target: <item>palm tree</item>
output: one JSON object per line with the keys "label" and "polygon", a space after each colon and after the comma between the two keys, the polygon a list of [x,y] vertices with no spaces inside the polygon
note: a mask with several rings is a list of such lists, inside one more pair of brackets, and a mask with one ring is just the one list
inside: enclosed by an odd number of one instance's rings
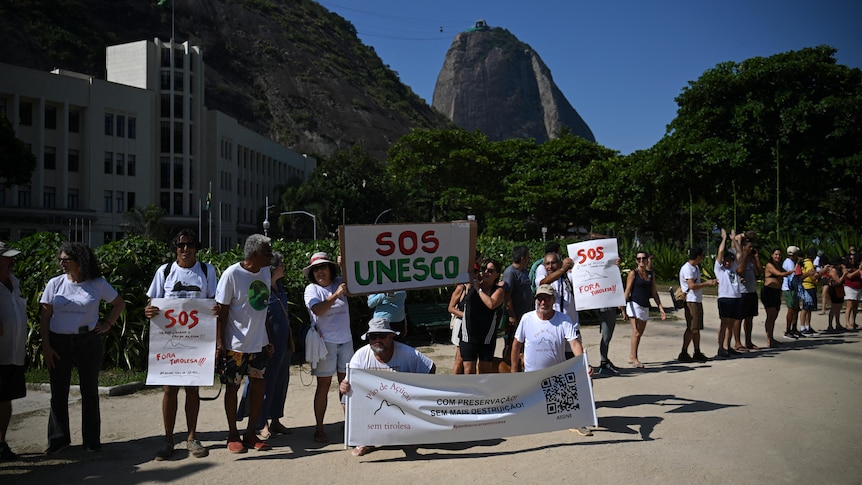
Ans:
{"label": "palm tree", "polygon": [[161,219],[165,212],[163,209],[153,204],[144,207],[136,206],[123,214],[123,218],[127,221],[120,224],[124,231],[131,235],[137,235],[147,239],[160,240],[165,240],[166,234],[165,228],[161,223]]}

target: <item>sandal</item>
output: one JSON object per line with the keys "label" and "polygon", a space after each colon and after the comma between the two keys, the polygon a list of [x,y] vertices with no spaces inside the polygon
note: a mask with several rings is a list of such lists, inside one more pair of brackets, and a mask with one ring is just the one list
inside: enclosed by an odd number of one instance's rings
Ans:
{"label": "sandal", "polygon": [[245,442],[243,443],[247,448],[256,450],[257,451],[267,451],[273,449],[270,445],[264,441],[260,440],[256,440],[252,442]]}
{"label": "sandal", "polygon": [[244,446],[243,442],[239,441],[228,441],[227,448],[229,452],[237,454],[242,453],[246,453],[247,451],[246,447]]}
{"label": "sandal", "polygon": [[362,456],[366,454],[374,449],[374,446],[362,445],[358,446],[357,446],[352,450],[352,454],[357,457]]}

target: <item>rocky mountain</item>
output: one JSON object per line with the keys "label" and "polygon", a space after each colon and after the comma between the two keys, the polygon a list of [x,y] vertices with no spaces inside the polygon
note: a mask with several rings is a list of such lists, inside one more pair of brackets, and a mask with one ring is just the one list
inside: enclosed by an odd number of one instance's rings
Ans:
{"label": "rocky mountain", "polygon": [[[310,0],[174,0],[174,29],[176,41],[202,46],[207,70],[205,101],[208,108],[225,112],[248,127],[298,151],[323,156],[360,143],[382,159],[392,142],[413,128],[442,128],[452,125],[400,81],[396,73],[383,63],[372,48],[360,42],[351,23]],[[105,48],[109,45],[156,38],[171,39],[172,26],[170,2],[160,8],[155,0],[5,0],[0,3],[0,33],[6,44],[0,52],[0,62],[47,71],[57,67],[105,78]]]}
{"label": "rocky mountain", "polygon": [[555,84],[550,71],[538,54],[528,45],[520,41],[507,30],[498,27],[489,28],[480,20],[474,28],[456,35],[447,53],[434,90],[432,106],[444,114],[458,126],[471,131],[479,130],[493,140],[503,140],[513,138],[532,138],[539,142],[546,141],[566,129],[587,140],[595,141],[593,133]]}

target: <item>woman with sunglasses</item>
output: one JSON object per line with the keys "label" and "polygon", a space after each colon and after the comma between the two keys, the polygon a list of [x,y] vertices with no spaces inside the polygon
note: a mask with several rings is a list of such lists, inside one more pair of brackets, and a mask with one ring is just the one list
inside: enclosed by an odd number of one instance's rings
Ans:
{"label": "woman with sunglasses", "polygon": [[500,262],[489,258],[483,264],[472,285],[466,286],[461,291],[467,291],[464,301],[464,306],[459,348],[464,367],[464,374],[485,373],[491,373],[493,366],[493,361],[497,337],[496,333],[502,317],[502,308],[505,298],[503,286],[498,284],[501,271]]}
{"label": "woman with sunglasses", "polygon": [[[40,300],[41,308],[40,330],[45,363],[49,370],[51,394],[51,407],[48,426],[49,445],[45,454],[55,454],[67,448],[71,442],[68,402],[72,368],[78,368],[82,406],[82,438],[85,449],[92,452],[101,451],[100,431],[101,427],[98,387],[98,375],[102,364],[104,348],[101,335],[107,333],[116,322],[125,306],[124,300],[101,275],[98,261],[92,249],[80,243],[62,243],[58,253],[58,261],[63,274],[50,279]],[[106,318],[101,319],[99,313],[101,300],[108,302],[112,309]]]}
{"label": "woman with sunglasses", "polygon": [[764,282],[760,298],[766,312],[765,330],[768,341],[768,348],[777,348],[781,344],[774,339],[774,329],[777,318],[782,302],[782,292],[781,287],[783,278],[793,273],[793,271],[785,271],[782,266],[782,250],[779,248],[774,248],[771,253],[770,259],[764,267]]}
{"label": "woman with sunglasses", "polygon": [[658,294],[653,273],[648,268],[648,254],[643,251],[637,251],[636,256],[637,265],[635,269],[629,272],[625,292],[626,305],[625,310],[626,316],[631,320],[632,330],[629,364],[637,368],[645,367],[638,359],[638,347],[649,317],[650,297],[654,299],[660,311],[662,320],[666,320],[666,314]]}

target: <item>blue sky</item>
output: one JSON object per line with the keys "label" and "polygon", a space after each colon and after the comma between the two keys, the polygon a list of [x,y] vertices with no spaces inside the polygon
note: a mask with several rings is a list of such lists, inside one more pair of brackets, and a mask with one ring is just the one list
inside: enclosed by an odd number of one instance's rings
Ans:
{"label": "blue sky", "polygon": [[530,45],[549,67],[557,85],[593,131],[598,143],[626,154],[651,147],[663,136],[667,124],[675,117],[677,105],[674,100],[683,87],[717,64],[825,44],[837,48],[838,63],[862,68],[862,3],[858,0],[728,0],[720,2],[661,0],[648,1],[624,0],[591,1],[453,0],[318,0],[321,5],[352,22],[362,42],[373,47],[384,63],[398,73],[402,81],[430,104],[436,79],[453,37],[483,18],[490,26],[506,28],[521,41]]}

